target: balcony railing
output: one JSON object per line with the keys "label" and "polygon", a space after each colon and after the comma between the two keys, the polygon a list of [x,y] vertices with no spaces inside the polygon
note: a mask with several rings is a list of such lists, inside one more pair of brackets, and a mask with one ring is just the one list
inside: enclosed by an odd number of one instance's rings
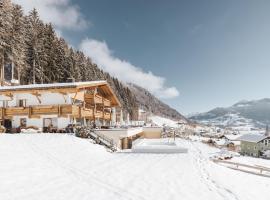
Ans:
{"label": "balcony railing", "polygon": [[111,105],[111,104],[110,100],[107,99],[97,94],[93,95],[95,94],[85,94],[84,99],[87,105],[88,104],[92,105],[97,104],[102,104],[106,107],[110,107]]}
{"label": "balcony railing", "polygon": [[59,117],[64,116],[70,115],[76,118],[84,118],[92,119],[97,118],[109,120],[111,116],[110,112],[103,111],[97,110],[94,114],[94,108],[84,108],[77,105],[72,105],[68,104],[70,105],[42,105],[23,107],[14,107],[0,108],[0,119],[9,119],[13,117],[14,116],[27,116],[30,118],[38,118],[42,115],[58,115]]}

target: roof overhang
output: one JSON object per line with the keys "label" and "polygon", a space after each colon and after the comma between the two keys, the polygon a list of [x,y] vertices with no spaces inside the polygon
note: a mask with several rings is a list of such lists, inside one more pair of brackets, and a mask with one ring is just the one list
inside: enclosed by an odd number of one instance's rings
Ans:
{"label": "roof overhang", "polygon": [[40,84],[23,85],[13,86],[6,86],[0,87],[0,95],[14,94],[23,93],[43,92],[48,91],[53,92],[57,92],[74,93],[82,91],[86,89],[93,89],[98,88],[102,92],[105,97],[111,100],[112,106],[117,106],[121,107],[121,104],[111,87],[109,85],[107,81],[90,81],[86,82],[82,82],[62,83]]}

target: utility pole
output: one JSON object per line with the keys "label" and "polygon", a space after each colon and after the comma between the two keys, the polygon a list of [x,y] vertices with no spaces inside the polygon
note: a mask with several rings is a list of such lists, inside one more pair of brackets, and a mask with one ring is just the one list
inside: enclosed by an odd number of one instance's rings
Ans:
{"label": "utility pole", "polygon": [[269,136],[269,127],[270,126],[266,125],[266,130],[265,135],[268,136]]}
{"label": "utility pole", "polygon": [[0,83],[2,87],[4,84],[4,50],[2,49],[1,63],[0,64],[1,65],[0,68]]}

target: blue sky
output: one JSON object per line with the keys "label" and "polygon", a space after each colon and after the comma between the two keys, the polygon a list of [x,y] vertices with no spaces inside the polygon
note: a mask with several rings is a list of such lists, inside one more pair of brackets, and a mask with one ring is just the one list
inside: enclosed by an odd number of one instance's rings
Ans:
{"label": "blue sky", "polygon": [[270,1],[236,0],[223,0],[219,1],[211,0],[184,1],[176,0],[163,1],[159,0],[75,0],[60,0],[56,3],[52,0],[13,0],[23,6],[27,11],[34,6],[40,11],[42,19],[52,22],[56,27],[58,34],[62,35],[71,45],[82,50],[103,68],[124,81],[134,82],[148,89],[164,101],[184,114],[206,111],[218,106],[228,106],[244,99],[250,100],[269,97],[270,57]]}

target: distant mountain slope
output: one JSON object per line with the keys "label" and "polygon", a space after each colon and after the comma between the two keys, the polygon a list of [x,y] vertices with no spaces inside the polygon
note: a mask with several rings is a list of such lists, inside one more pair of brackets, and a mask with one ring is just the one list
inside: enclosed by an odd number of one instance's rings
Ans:
{"label": "distant mountain slope", "polygon": [[134,84],[128,84],[128,87],[132,92],[135,96],[137,104],[141,106],[144,110],[148,111],[156,115],[172,119],[177,120],[182,120],[186,121],[186,118],[177,111],[161,101],[145,89],[141,87]]}
{"label": "distant mountain slope", "polygon": [[208,112],[204,113],[197,114],[189,118],[189,119],[200,122],[213,124],[221,126],[245,126],[264,127],[268,124],[270,124],[270,98],[265,98],[265,99],[250,101],[241,101],[227,108],[216,108]]}

